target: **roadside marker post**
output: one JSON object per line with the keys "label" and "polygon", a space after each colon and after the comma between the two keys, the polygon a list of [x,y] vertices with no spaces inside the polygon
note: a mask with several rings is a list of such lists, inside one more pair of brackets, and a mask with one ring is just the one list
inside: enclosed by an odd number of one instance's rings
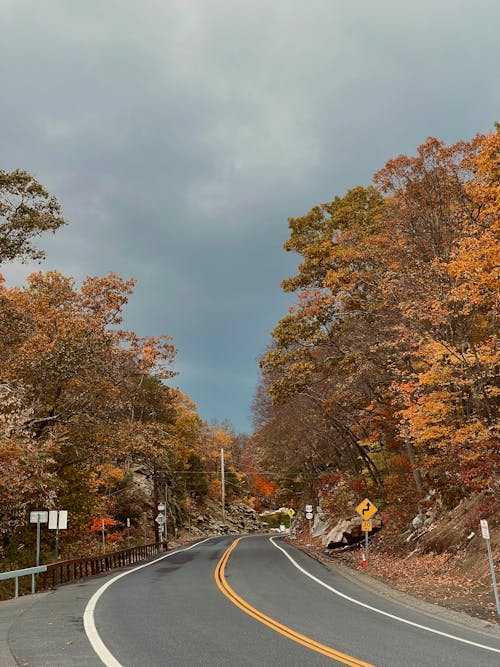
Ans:
{"label": "roadside marker post", "polygon": [[494,595],[496,604],[497,614],[500,618],[500,604],[493,559],[490,542],[490,537],[489,528],[487,520],[483,519],[484,520],[480,520],[480,524],[482,536],[485,540],[487,545],[488,555],[491,573]]}
{"label": "roadside marker post", "polygon": [[311,521],[313,518],[313,506],[311,505],[306,505],[305,508],[305,514],[307,521],[308,519],[309,527],[309,541],[311,545],[312,543],[312,525]]}

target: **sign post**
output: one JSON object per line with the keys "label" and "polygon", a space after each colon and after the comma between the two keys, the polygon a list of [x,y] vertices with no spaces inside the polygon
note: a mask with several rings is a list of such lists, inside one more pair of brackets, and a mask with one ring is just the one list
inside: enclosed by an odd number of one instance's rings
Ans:
{"label": "sign post", "polygon": [[156,516],[155,520],[158,525],[160,529],[160,533],[163,534],[163,530],[165,526],[165,534],[166,532],[166,518],[164,514],[160,513]]}
{"label": "sign post", "polygon": [[497,614],[500,618],[500,604],[498,591],[496,579],[492,554],[490,542],[490,537],[489,528],[487,520],[483,519],[484,520],[480,520],[480,524],[482,536],[486,540],[487,548],[492,580],[494,595],[496,604]]}
{"label": "sign post", "polygon": [[361,528],[365,533],[365,556],[363,560],[365,566],[368,562],[369,548],[368,537],[369,533],[373,528],[371,518],[378,510],[374,504],[367,498],[366,498],[357,506],[356,511],[361,518]]}
{"label": "sign post", "polygon": [[55,544],[55,559],[58,560],[59,556],[59,530],[67,529],[67,518],[68,514],[67,510],[52,510],[47,514],[49,514],[48,521],[48,529],[56,531]]}
{"label": "sign post", "polygon": [[[166,531],[167,533],[166,523],[166,498],[164,503],[162,502],[157,505],[158,511],[161,513],[157,516],[165,516],[165,522],[162,523],[156,519],[158,519],[158,517],[155,519],[159,526],[160,537],[160,541],[163,539],[167,540]],[[167,488],[165,485],[165,493]]]}
{"label": "sign post", "polygon": [[30,514],[30,522],[37,524],[36,552],[36,566],[39,567],[40,553],[40,523],[47,523],[48,519],[48,511],[32,511]]}
{"label": "sign post", "polygon": [[[30,523],[37,523],[36,544],[36,567],[40,566],[39,565],[40,557],[40,533],[41,523],[46,523],[48,520],[48,511],[31,511],[30,514]],[[34,594],[35,588],[35,576],[36,575],[32,574],[32,594]]]}

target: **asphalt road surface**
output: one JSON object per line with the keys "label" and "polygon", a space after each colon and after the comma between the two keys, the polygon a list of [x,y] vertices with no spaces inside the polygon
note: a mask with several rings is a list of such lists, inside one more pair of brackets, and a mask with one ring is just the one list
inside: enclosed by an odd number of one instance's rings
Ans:
{"label": "asphalt road surface", "polygon": [[[489,630],[473,630],[421,612],[378,595],[331,570],[276,538],[262,535],[236,539],[232,536],[211,538],[189,548],[173,552],[139,568],[58,588],[55,592],[31,598],[31,603],[16,600],[0,604],[0,610],[12,609],[15,617],[7,633],[8,646],[16,661],[10,664],[28,667],[146,667],[185,667],[302,666],[347,665],[354,667],[491,667],[500,665],[500,634]],[[3,655],[0,647],[1,667],[11,667]]]}

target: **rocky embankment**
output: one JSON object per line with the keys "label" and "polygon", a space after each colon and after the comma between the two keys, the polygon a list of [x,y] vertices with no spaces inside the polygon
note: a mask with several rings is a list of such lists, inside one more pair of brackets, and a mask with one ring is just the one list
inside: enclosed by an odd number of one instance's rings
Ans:
{"label": "rocky embankment", "polygon": [[210,535],[260,532],[266,530],[266,526],[262,524],[258,515],[254,510],[244,503],[226,503],[224,517],[222,515],[221,505],[210,500],[202,509],[192,514],[184,523],[182,527],[182,533],[185,535],[190,535],[195,538]]}

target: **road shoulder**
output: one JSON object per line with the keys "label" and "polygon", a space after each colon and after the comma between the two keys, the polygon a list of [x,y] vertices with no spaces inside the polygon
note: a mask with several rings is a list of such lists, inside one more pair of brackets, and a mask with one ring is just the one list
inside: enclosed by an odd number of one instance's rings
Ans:
{"label": "road shoulder", "polygon": [[400,591],[375,578],[364,572],[359,572],[335,561],[325,555],[319,550],[287,539],[286,542],[320,563],[331,571],[336,573],[355,584],[386,599],[393,601],[432,617],[460,627],[482,633],[487,637],[500,638],[500,625],[475,617],[434,604]]}

